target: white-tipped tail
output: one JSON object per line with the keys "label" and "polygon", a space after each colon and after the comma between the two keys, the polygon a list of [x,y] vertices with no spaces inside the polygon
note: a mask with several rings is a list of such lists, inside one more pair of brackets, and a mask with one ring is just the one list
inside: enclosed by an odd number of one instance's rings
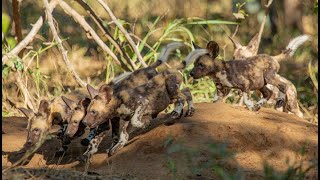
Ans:
{"label": "white-tipped tail", "polygon": [[168,44],[162,49],[162,50],[159,56],[158,61],[159,59],[162,63],[166,62],[169,56],[172,51],[183,46],[184,44],[180,42],[173,42]]}
{"label": "white-tipped tail", "polygon": [[185,63],[186,67],[191,64],[199,57],[208,53],[210,52],[206,49],[197,49],[189,53],[185,60]]}
{"label": "white-tipped tail", "polygon": [[128,77],[128,76],[132,74],[132,72],[125,72],[121,74],[113,79],[112,82],[113,84],[117,84]]}
{"label": "white-tipped tail", "polygon": [[291,40],[286,48],[288,51],[290,48],[290,52],[289,55],[292,56],[293,56],[294,52],[296,51],[298,47],[308,40],[311,40],[311,37],[308,35],[301,35]]}

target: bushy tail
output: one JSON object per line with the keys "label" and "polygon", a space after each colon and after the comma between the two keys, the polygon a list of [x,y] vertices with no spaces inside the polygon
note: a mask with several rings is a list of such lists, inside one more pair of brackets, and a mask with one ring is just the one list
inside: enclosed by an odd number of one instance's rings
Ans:
{"label": "bushy tail", "polygon": [[179,48],[183,46],[184,44],[180,42],[173,42],[168,44],[162,49],[162,50],[157,61],[153,64],[151,66],[155,68],[164,63],[167,61],[169,56],[172,51]]}
{"label": "bushy tail", "polygon": [[183,61],[184,66],[186,67],[193,63],[197,58],[201,56],[209,53],[210,52],[206,49],[195,49],[195,50],[189,53],[185,60],[186,61]]}
{"label": "bushy tail", "polygon": [[311,40],[311,37],[308,35],[301,35],[291,40],[285,50],[280,54],[276,56],[272,56],[278,61],[280,61],[285,59],[294,55],[294,53],[297,49],[300,46],[308,40]]}
{"label": "bushy tail", "polygon": [[128,77],[128,76],[132,74],[132,72],[125,72],[121,74],[113,79],[109,84],[113,84],[113,85],[117,84]]}

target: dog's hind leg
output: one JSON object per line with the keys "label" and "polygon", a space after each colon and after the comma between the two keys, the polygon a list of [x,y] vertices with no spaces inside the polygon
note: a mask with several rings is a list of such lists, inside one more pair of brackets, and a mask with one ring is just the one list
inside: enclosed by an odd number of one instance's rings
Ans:
{"label": "dog's hind leg", "polygon": [[255,104],[253,109],[254,111],[258,111],[261,107],[264,104],[269,100],[272,95],[273,92],[266,86],[264,86],[264,87],[260,89],[260,91],[263,95],[263,98],[261,99]]}
{"label": "dog's hind leg", "polygon": [[181,91],[184,95],[186,99],[188,107],[187,105],[187,111],[185,115],[186,116],[192,116],[195,110],[193,104],[193,100],[191,92],[189,88],[185,88],[181,90]]}
{"label": "dog's hind leg", "polygon": [[279,74],[270,73],[266,74],[265,78],[265,82],[268,84],[274,85],[274,86],[278,87],[278,88],[280,92],[279,97],[276,103],[275,107],[277,108],[281,107],[285,104],[286,100],[286,96],[287,90],[288,88],[286,83],[281,81],[281,76],[277,75]]}

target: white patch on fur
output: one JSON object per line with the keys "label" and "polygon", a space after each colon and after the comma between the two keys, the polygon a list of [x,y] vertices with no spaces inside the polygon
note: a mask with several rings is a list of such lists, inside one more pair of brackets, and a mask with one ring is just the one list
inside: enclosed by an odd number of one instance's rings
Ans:
{"label": "white patch on fur", "polygon": [[192,100],[188,100],[188,102],[187,100],[188,108],[190,111],[192,107],[193,109],[193,101]]}
{"label": "white patch on fur", "polygon": [[233,87],[231,83],[228,81],[226,73],[224,73],[218,72],[217,74],[216,72],[216,77],[219,78],[221,84],[223,84],[225,86],[229,87]]}
{"label": "white patch on fur", "polygon": [[254,104],[252,100],[250,100],[247,93],[243,92],[244,102],[244,104],[250,109],[248,110],[252,110],[254,106]]}
{"label": "white patch on fur", "polygon": [[145,125],[144,124],[141,120],[141,114],[144,112],[142,111],[143,105],[140,105],[140,107],[139,105],[135,111],[134,115],[132,116],[131,121],[132,126],[136,127],[137,128],[141,128]]}
{"label": "white patch on fur", "polygon": [[124,104],[120,104],[122,105],[118,108],[116,110],[117,113],[120,114],[128,115],[132,114],[132,110],[125,105]]}
{"label": "white patch on fur", "polygon": [[179,102],[178,104],[177,102],[177,105],[173,111],[179,113],[177,114],[181,114],[181,113],[183,109],[183,103]]}

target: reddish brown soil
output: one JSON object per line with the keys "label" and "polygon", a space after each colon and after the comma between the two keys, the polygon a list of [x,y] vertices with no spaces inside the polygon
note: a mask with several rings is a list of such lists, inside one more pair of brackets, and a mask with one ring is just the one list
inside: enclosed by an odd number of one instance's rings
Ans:
{"label": "reddish brown soil", "polygon": [[[195,105],[196,111],[193,117],[183,118],[171,126],[166,126],[160,123],[165,119],[156,119],[148,130],[139,130],[132,133],[132,138],[127,146],[114,156],[107,158],[105,151],[110,144],[110,136],[101,145],[98,153],[93,156],[89,170],[104,175],[114,174],[134,177],[138,179],[168,179],[172,174],[167,166],[169,157],[174,160],[177,170],[177,178],[182,179],[210,179],[214,173],[208,168],[203,168],[197,174],[191,171],[196,167],[200,167],[215,158],[209,150],[209,143],[221,144],[227,141],[227,149],[234,153],[234,158],[225,163],[220,164],[228,171],[233,171],[236,167],[240,167],[248,179],[263,179],[263,165],[265,160],[278,171],[283,171],[288,167],[285,159],[289,158],[291,164],[295,158],[307,160],[318,159],[318,126],[307,122],[295,116],[269,109],[263,108],[257,113],[249,111],[241,107],[234,107],[228,104],[220,103],[200,103]],[[59,147],[57,139],[47,141],[36,153],[26,167],[38,167],[71,168],[76,170],[83,171],[85,166],[74,160],[86,149],[80,145],[79,140],[73,142],[65,157],[60,161],[52,156]],[[25,141],[26,137],[26,119],[18,117],[2,118],[2,160],[3,166],[10,166],[12,155],[8,158],[9,154],[20,149]],[[185,151],[181,150],[171,154],[168,151],[173,145],[194,151],[189,163]],[[295,154],[304,146],[306,155],[302,157]],[[166,142],[172,143],[169,147],[164,146]],[[315,172],[309,174],[313,176]]]}

